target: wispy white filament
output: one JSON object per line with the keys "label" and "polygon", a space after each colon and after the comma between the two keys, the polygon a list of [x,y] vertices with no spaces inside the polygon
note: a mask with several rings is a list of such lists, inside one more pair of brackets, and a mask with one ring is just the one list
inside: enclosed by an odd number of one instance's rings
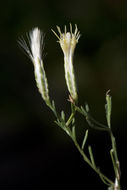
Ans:
{"label": "wispy white filament", "polygon": [[[34,65],[34,69],[35,77],[38,89],[41,94],[43,99],[44,99],[47,104],[49,103],[48,83],[47,81],[46,74],[44,68],[42,57],[43,38],[43,34],[42,33],[38,28],[34,28],[29,34],[29,38],[28,36],[29,42],[29,46],[27,45],[26,41],[22,38],[19,43],[24,49],[27,53],[31,59]],[[30,48],[28,47],[30,46]]]}
{"label": "wispy white filament", "polygon": [[42,58],[41,59],[42,55],[42,51],[43,39],[42,32],[37,28],[33,29],[30,33],[30,43],[32,55],[34,60],[38,60],[37,59],[41,60]]}

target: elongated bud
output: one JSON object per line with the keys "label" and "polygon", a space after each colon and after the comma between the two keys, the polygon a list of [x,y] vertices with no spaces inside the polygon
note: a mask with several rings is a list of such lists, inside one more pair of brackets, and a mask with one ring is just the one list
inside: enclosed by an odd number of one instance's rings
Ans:
{"label": "elongated bud", "polygon": [[75,25],[75,30],[73,34],[72,31],[72,26],[70,23],[70,32],[67,32],[66,26],[65,25],[65,29],[64,33],[62,33],[60,27],[57,26],[58,31],[60,35],[59,37],[53,30],[52,30],[55,35],[56,35],[59,40],[60,45],[64,54],[64,62],[65,76],[67,87],[69,92],[71,96],[74,101],[75,102],[76,102],[78,98],[77,94],[77,90],[76,86],[74,70],[73,65],[73,58],[74,52],[76,45],[77,44],[80,37],[80,33],[77,28],[77,25]]}
{"label": "elongated bud", "polygon": [[21,39],[20,39],[19,43],[23,48],[29,56],[32,61],[34,65],[34,70],[36,83],[40,93],[45,102],[48,104],[50,103],[48,85],[46,74],[44,68],[44,66],[42,58],[42,53],[43,41],[43,37],[42,33],[38,28],[34,28],[29,34],[29,44],[28,46],[26,42],[23,38]]}

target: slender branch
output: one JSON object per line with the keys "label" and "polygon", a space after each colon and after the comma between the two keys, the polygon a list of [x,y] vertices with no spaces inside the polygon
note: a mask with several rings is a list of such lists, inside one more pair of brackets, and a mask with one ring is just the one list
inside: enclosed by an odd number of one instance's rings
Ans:
{"label": "slender branch", "polygon": [[89,113],[85,111],[83,107],[79,108],[80,107],[76,106],[76,111],[77,111],[84,116],[90,127],[92,127],[94,129],[102,131],[108,131],[109,133],[110,130],[106,125],[102,124],[94,119]]}
{"label": "slender branch", "polygon": [[120,169],[118,156],[117,151],[116,143],[115,138],[112,132],[110,132],[110,136],[112,145],[112,154],[111,155],[112,161],[114,168],[115,176],[117,180],[118,184],[118,190],[120,190],[121,189],[120,184]]}
{"label": "slender branch", "polygon": [[69,126],[74,118],[76,111],[75,112],[75,107],[72,103],[71,108],[72,108],[72,112],[69,118],[66,122],[61,121],[61,118],[57,112],[55,106],[54,101],[51,106],[49,106],[51,110],[52,110],[58,121],[56,121],[57,125],[58,125],[66,132],[68,136],[70,136],[74,143],[77,149],[82,156],[85,162],[98,174],[100,178],[105,184],[109,186],[113,186],[115,184],[101,172],[99,168],[97,168],[94,162],[94,159],[92,153],[92,151],[89,147],[90,151],[91,160],[87,157],[82,148],[78,143],[76,139],[75,129],[76,128],[72,127],[72,131]]}
{"label": "slender branch", "polygon": [[111,140],[112,148],[110,152],[111,157],[114,170],[115,174],[115,185],[116,185],[118,186],[114,188],[116,189],[117,188],[119,190],[121,189],[120,184],[120,170],[118,156],[117,151],[116,142],[115,138],[111,129],[111,120],[112,104],[112,99],[109,93],[110,92],[109,90],[106,94],[106,106],[105,104],[106,112],[107,124],[109,129],[110,129],[109,133]]}
{"label": "slender branch", "polygon": [[99,170],[101,169],[99,169],[94,165],[92,163],[86,155],[82,149],[79,145],[77,141],[76,140],[72,138],[73,141],[76,147],[82,156],[85,162],[97,173],[103,182],[105,181],[105,183],[109,186],[114,186],[114,183]]}

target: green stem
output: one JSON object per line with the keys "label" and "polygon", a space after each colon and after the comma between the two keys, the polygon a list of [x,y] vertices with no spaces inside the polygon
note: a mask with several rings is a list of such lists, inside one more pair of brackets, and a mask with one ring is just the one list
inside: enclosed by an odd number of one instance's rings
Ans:
{"label": "green stem", "polygon": [[82,156],[85,162],[97,173],[104,183],[108,185],[109,186],[114,186],[114,183],[108,178],[94,165],[93,165],[89,159],[81,148],[76,140],[72,138],[73,141],[76,147]]}
{"label": "green stem", "polygon": [[112,160],[114,168],[115,175],[118,182],[118,190],[120,190],[121,189],[120,184],[120,172],[119,161],[117,151],[116,143],[115,138],[112,132],[113,131],[110,131],[110,135],[112,146],[112,151],[113,149],[112,156],[113,157]]}
{"label": "green stem", "polygon": [[76,111],[77,111],[83,115],[86,119],[87,123],[88,121],[89,126],[95,129],[102,131],[108,131],[109,133],[110,130],[107,126],[102,124],[94,119],[89,113],[85,112],[77,106],[76,107]]}
{"label": "green stem", "polygon": [[[69,118],[65,124],[64,123],[65,127],[64,125],[63,130],[68,134],[66,135],[70,136],[74,143],[77,149],[82,156],[85,162],[96,172],[104,183],[109,186],[114,186],[114,183],[101,172],[99,168],[95,167],[97,166],[91,162],[91,161],[86,155],[83,150],[78,143],[76,139],[72,133],[71,128],[68,127],[73,120],[76,112],[76,108],[75,105],[71,104],[71,108],[72,112]],[[50,109],[53,111],[56,117],[60,122],[61,120],[61,119],[55,108],[55,104],[53,103],[51,104],[49,104]]]}
{"label": "green stem", "polygon": [[118,157],[116,143],[115,138],[111,129],[111,119],[112,103],[112,99],[109,93],[109,90],[106,94],[106,106],[105,104],[106,111],[106,115],[108,127],[110,129],[109,133],[111,140],[112,148],[110,152],[113,166],[115,174],[115,184],[114,189],[118,189],[119,190],[121,189],[120,184],[120,170]]}

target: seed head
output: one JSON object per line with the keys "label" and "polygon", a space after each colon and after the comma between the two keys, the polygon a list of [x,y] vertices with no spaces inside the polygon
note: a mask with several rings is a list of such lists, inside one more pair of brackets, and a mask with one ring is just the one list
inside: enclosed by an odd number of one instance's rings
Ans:
{"label": "seed head", "polygon": [[40,93],[41,93],[42,97],[48,105],[49,103],[48,85],[48,84],[45,71],[44,68],[42,57],[43,38],[43,34],[42,33],[38,28],[34,28],[30,33],[29,31],[28,39],[29,43],[27,46],[27,42],[23,39],[25,38],[20,39],[19,43],[23,48],[26,52],[32,61],[34,65],[34,70],[36,83]]}

